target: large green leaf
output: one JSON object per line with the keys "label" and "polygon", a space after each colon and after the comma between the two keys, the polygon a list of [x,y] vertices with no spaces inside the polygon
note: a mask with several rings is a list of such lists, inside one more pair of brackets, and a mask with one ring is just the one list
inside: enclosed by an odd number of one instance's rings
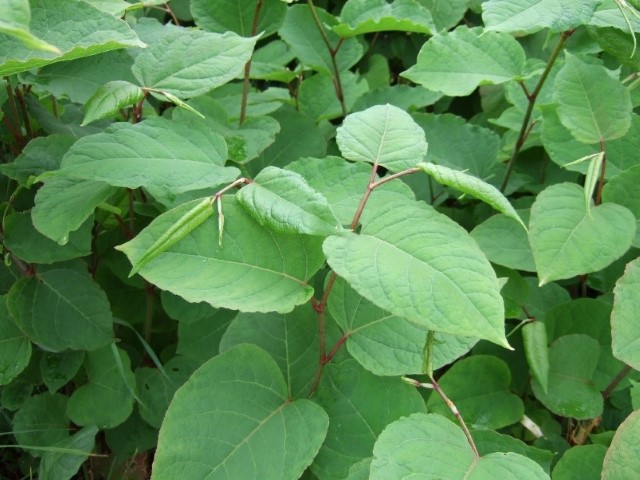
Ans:
{"label": "large green leaf", "polygon": [[395,0],[389,3],[384,0],[348,0],[342,8],[340,16],[340,24],[333,27],[334,31],[343,37],[348,37],[372,32],[389,31],[397,30],[407,32],[414,32],[430,34],[436,29],[429,10],[415,0]]}
{"label": "large green leaf", "polygon": [[413,120],[410,115],[398,108],[388,104],[371,107],[367,110],[349,115],[345,118],[342,126],[338,128],[336,141],[344,157],[349,160],[371,163],[375,165],[381,165],[394,172],[414,167],[425,158],[428,147],[424,132]]}
{"label": "large green leaf", "polygon": [[60,441],[54,445],[54,450],[45,451],[42,456],[42,460],[39,471],[39,480],[69,480],[77,473],[83,463],[92,452],[95,442],[95,437],[98,432],[98,428],[94,426],[90,426],[81,429],[68,438]]}
{"label": "large green leaf", "polygon": [[[212,32],[225,33],[229,30],[245,37],[253,36],[252,29],[256,12],[256,0],[190,0],[190,8],[194,19],[199,27]],[[284,20],[287,5],[281,0],[262,0],[255,33],[264,32],[264,35],[271,35],[278,29]]]}
{"label": "large green leaf", "polygon": [[60,394],[43,393],[29,397],[22,405],[13,418],[13,433],[18,444],[27,447],[36,447],[28,451],[34,456],[41,456],[43,452],[37,447],[50,448],[58,442],[66,439],[69,435],[69,419],[65,412],[68,398]]}
{"label": "large green leaf", "polygon": [[572,334],[561,337],[552,344],[549,351],[549,368],[548,387],[546,392],[534,378],[532,382],[533,390],[537,398],[552,412],[558,415],[580,419],[589,419],[594,418],[602,414],[603,400],[601,393],[593,384],[592,378],[597,365],[600,352],[600,348],[597,341],[590,337],[580,334]]}
{"label": "large green leaf", "polygon": [[599,1],[597,0],[490,0],[483,3],[483,19],[487,30],[521,34],[532,33],[548,28],[554,32],[561,32],[588,23]]}
{"label": "large green leaf", "polygon": [[636,218],[636,236],[633,243],[635,247],[640,247],[640,189],[636,188],[640,180],[640,165],[636,165],[614,177],[612,177],[610,181],[606,183],[603,189],[602,196],[603,202],[611,202],[626,207],[633,213]]}
{"label": "large green leaf", "polygon": [[469,0],[450,0],[446,2],[443,2],[439,0],[418,0],[420,4],[426,7],[431,13],[435,25],[438,31],[448,30],[458,24],[463,18],[469,6],[470,2]]}
{"label": "large green leaf", "polygon": [[86,256],[91,253],[91,242],[93,221],[85,221],[78,230],[73,232],[69,237],[69,241],[63,246],[44,236],[34,228],[31,217],[28,212],[8,215],[5,219],[5,236],[4,243],[11,252],[21,259],[29,263],[38,263],[47,264]]}
{"label": "large green leaf", "polygon": [[327,200],[310,186],[301,175],[292,171],[280,169],[276,167],[266,167],[254,178],[253,182],[238,192],[236,196],[237,200],[255,219],[259,224],[274,231],[282,233],[295,233],[326,236],[338,233],[343,229],[333,213]]}
{"label": "large green leaf", "polygon": [[[511,380],[509,368],[505,362],[494,356],[474,355],[457,362],[442,375],[438,381],[441,388],[454,403],[462,416],[471,428],[496,430],[518,422],[524,414],[524,406],[521,399],[508,391]],[[430,412],[438,413],[456,421],[450,409],[438,394],[432,394],[426,404]]]}
{"label": "large green leaf", "polygon": [[[309,7],[305,5],[294,5],[287,9],[285,21],[279,31],[280,36],[291,48],[303,65],[330,75],[334,74],[332,58],[319,31]],[[340,72],[348,70],[363,56],[363,47],[354,37],[342,42],[340,48],[335,57],[336,64]],[[339,36],[330,29],[339,22],[335,18],[324,10],[316,7],[317,13],[325,31],[326,35],[333,48],[341,41]]]}
{"label": "large green leaf", "polygon": [[625,480],[629,478],[629,475],[633,476],[640,471],[640,455],[638,455],[640,448],[640,410],[636,410],[627,417],[618,428],[609,448],[605,456],[602,471],[602,480]]}
{"label": "large green leaf", "polygon": [[[181,240],[142,267],[140,274],[159,288],[173,292],[192,302],[206,301],[215,307],[222,307],[244,311],[272,311],[289,312],[294,306],[307,302],[314,290],[306,283],[321,266],[324,260],[320,248],[321,239],[309,236],[277,234],[260,226],[238,203],[233,196],[225,196],[221,199],[226,220],[221,245],[218,241],[218,222],[213,219],[205,222]],[[179,219],[200,200],[196,200],[184,204],[158,217],[134,239],[118,248],[125,252],[132,264],[137,264],[145,251]]]}
{"label": "large green leaf", "polygon": [[39,189],[35,199],[35,205],[31,212],[33,226],[41,233],[61,245],[67,244],[71,237],[71,233],[77,231],[93,213],[97,206],[104,202],[116,192],[117,188],[106,183],[89,180],[78,180],[70,178],[59,178],[55,177],[47,179],[46,183]]}
{"label": "large green leaf", "polygon": [[[554,85],[554,100],[558,105],[558,115],[562,123],[578,141],[589,144],[607,141],[623,137],[631,125],[632,106],[629,91],[621,82],[611,77],[604,67],[583,62],[576,56],[567,54],[565,64],[556,77]],[[602,95],[605,90],[607,95]]]}
{"label": "large green leaf", "polygon": [[146,187],[153,194],[174,195],[185,191],[216,187],[233,181],[240,173],[236,168],[223,166],[227,155],[226,145],[222,137],[204,125],[187,125],[157,117],[134,125],[127,123],[116,123],[101,133],[82,138],[73,145],[63,159],[58,176],[69,178],[104,182],[114,186],[130,188]]}
{"label": "large green leaf", "polygon": [[[413,323],[401,317],[389,313],[360,295],[342,278],[337,278],[328,302],[329,311],[347,337],[346,346],[350,354],[364,367],[376,375],[423,374],[423,352],[428,331],[427,327]],[[437,332],[435,336],[432,358],[432,368],[437,369],[452,362],[469,351],[477,341],[477,338],[456,336]]]}
{"label": "large green leaf", "polygon": [[55,46],[51,45],[35,36],[30,31],[31,14],[29,0],[5,0],[4,4],[0,4],[0,33],[19,39],[24,45],[27,48],[47,51],[60,54],[60,52]]}
{"label": "large green leaf", "polygon": [[470,28],[462,26],[451,32],[438,34],[425,43],[419,53],[416,65],[402,73],[404,77],[431,90],[442,92],[450,96],[467,96],[480,85],[504,83],[520,77],[524,70],[526,58],[523,49],[513,37],[505,33],[497,32],[483,32],[481,28]]}
{"label": "large green leaf", "polygon": [[326,410],[330,419],[327,437],[311,468],[312,472],[321,480],[330,480],[346,477],[352,464],[371,456],[375,441],[388,424],[403,416],[418,412],[425,412],[424,402],[416,390],[397,378],[375,376],[358,365],[356,361],[349,359],[338,364],[334,363],[327,365],[315,399]]}
{"label": "large green leaf", "polygon": [[14,324],[9,314],[6,296],[2,295],[0,298],[0,385],[6,385],[13,381],[27,366],[31,357],[32,351],[32,347],[28,337]]}
{"label": "large green leaf", "polygon": [[[623,31],[628,34],[629,30],[628,21],[631,25],[633,32],[640,32],[640,19],[638,19],[627,11],[626,16],[626,20],[621,10],[619,0],[601,0],[594,14],[588,25],[599,27],[614,27]],[[627,0],[626,4],[633,4],[636,0]],[[634,8],[638,9],[637,2]]]}
{"label": "large green leaf", "polygon": [[50,351],[61,351],[66,349],[85,350],[94,350],[112,342],[112,318],[108,301],[104,292],[89,276],[70,269],[55,268],[41,273],[33,277],[24,278],[15,283],[9,292],[8,303],[9,309],[16,323],[30,338],[33,342]]}
{"label": "large green leaf", "polygon": [[640,258],[628,263],[624,274],[618,281],[614,290],[614,306],[611,317],[612,346],[615,357],[636,369],[640,369],[640,326],[637,321],[637,314],[640,310],[640,297],[638,293],[640,289]]}
{"label": "large green leaf", "polygon": [[316,337],[317,331],[317,315],[309,304],[297,306],[292,312],[286,314],[272,313],[263,314],[259,313],[241,313],[232,321],[224,334],[220,343],[220,350],[223,352],[243,343],[253,344],[265,350],[275,361],[282,372],[288,387],[288,397],[293,398],[304,398],[308,393],[318,364],[319,354],[319,343]]}
{"label": "large green leaf", "polygon": [[610,203],[587,209],[584,200],[583,188],[575,184],[563,183],[550,186],[540,193],[532,207],[529,227],[529,237],[541,285],[553,280],[570,278],[574,276],[600,270],[624,254],[630,246],[635,234],[635,218],[626,208]]}
{"label": "large green leaf", "polygon": [[327,237],[323,247],[330,265],[338,274],[346,279],[356,291],[375,304],[391,313],[440,332],[486,339],[504,346],[508,346],[504,333],[504,308],[496,276],[491,266],[468,233],[448,218],[424,204],[407,201],[395,201],[378,210],[377,216],[364,226],[361,233]]}
{"label": "large green leaf", "polygon": [[[429,142],[429,150],[427,158],[430,162],[464,171],[486,181],[493,176],[497,163],[497,158],[500,147],[500,137],[492,130],[467,122],[464,118],[449,114],[437,115],[433,114],[415,113],[412,118],[424,129]],[[452,145],[456,146],[453,150]]]}
{"label": "large green leaf", "polygon": [[101,11],[87,3],[74,0],[30,0],[31,16],[30,30],[33,35],[45,42],[58,48],[59,53],[32,50],[23,44],[19,39],[0,33],[0,76],[7,76],[56,62],[84,57],[112,50],[134,46],[141,47],[145,46],[125,22]]}
{"label": "large green leaf", "polygon": [[152,476],[154,480],[185,478],[255,479],[270,480],[297,479],[314,458],[327,433],[328,417],[322,409],[308,400],[291,401],[288,397],[287,386],[277,365],[263,350],[251,345],[240,345],[212,359],[199,368],[177,392],[168,410],[160,432]]}
{"label": "large green leaf", "polygon": [[131,415],[133,408],[133,398],[132,394],[135,390],[135,378],[131,368],[129,356],[124,350],[115,348],[112,344],[86,354],[85,365],[88,382],[75,390],[69,399],[67,407],[67,414],[76,425],[87,426],[95,425],[102,429],[114,428],[122,423]]}
{"label": "large green leaf", "polygon": [[582,480],[599,480],[605,477],[601,477],[601,472],[607,448],[604,445],[593,444],[589,445],[578,445],[570,449],[564,453],[554,468],[553,473],[553,480],[572,480],[578,478]]}
{"label": "large green leaf", "polygon": [[230,32],[221,34],[185,29],[167,35],[137,56],[132,69],[133,74],[143,87],[162,90],[181,98],[197,97],[232,80],[242,72],[246,63],[250,58],[258,37],[245,38]]}
{"label": "large green leaf", "polygon": [[490,480],[494,479],[513,480],[542,480],[550,478],[539,464],[524,456],[516,453],[490,453],[479,458],[475,457],[462,430],[449,420],[437,414],[418,414],[394,422],[383,432],[374,448],[374,456],[371,466],[371,480],[387,480],[393,478],[436,478],[450,480]]}
{"label": "large green leaf", "polygon": [[[527,233],[515,220],[502,214],[491,217],[476,226],[470,233],[472,237],[478,244],[480,248],[491,262],[509,268],[535,273],[536,269]],[[524,214],[520,210],[520,215]]]}

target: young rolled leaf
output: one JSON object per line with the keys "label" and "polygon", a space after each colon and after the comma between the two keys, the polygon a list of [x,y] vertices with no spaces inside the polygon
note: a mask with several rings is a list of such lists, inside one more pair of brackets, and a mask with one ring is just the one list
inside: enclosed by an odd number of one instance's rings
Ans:
{"label": "young rolled leaf", "polygon": [[438,183],[449,186],[480,199],[508,217],[512,218],[518,222],[526,231],[527,229],[523,221],[508,200],[498,189],[476,177],[447,167],[430,163],[421,163],[416,165],[423,171],[435,179]]}
{"label": "young rolled leaf", "polygon": [[137,273],[144,265],[157,256],[182,239],[206,220],[214,214],[213,201],[212,197],[208,197],[203,199],[186,212],[165,232],[138,258],[129,275],[130,278]]}
{"label": "young rolled leaf", "polygon": [[363,111],[348,115],[345,119],[343,125],[338,128],[336,140],[342,154],[346,159],[370,163],[383,166],[391,171],[396,172],[416,166],[426,155],[428,147],[424,132],[415,122],[408,113],[394,106],[388,104],[375,106]]}

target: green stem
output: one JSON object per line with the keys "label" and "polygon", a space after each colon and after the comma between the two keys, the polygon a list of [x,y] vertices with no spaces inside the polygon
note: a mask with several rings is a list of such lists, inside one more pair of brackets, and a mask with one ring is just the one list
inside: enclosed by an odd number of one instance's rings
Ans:
{"label": "green stem", "polygon": [[330,54],[334,75],[333,80],[336,96],[340,104],[343,117],[347,115],[347,110],[344,97],[344,93],[339,70],[336,58],[338,52],[344,40],[342,37],[335,48],[331,44],[323,25],[319,17],[315,6],[312,0],[308,0],[307,2],[313,17],[315,23]]}
{"label": "green stem", "polygon": [[[239,123],[241,126],[246,117],[247,104],[250,87],[250,73],[252,60],[250,58],[245,65],[244,69],[243,86]],[[261,10],[263,5],[263,0],[257,0],[253,20],[251,32],[251,36],[256,36]]]}
{"label": "green stem", "polygon": [[509,161],[507,165],[507,169],[500,187],[501,192],[505,191],[515,165],[516,160],[526,140],[531,129],[530,121],[537,98],[554,64],[565,45],[568,38],[573,34],[574,30],[569,30],[562,33],[559,40],[551,54],[548,60],[544,70],[534,90],[528,96],[528,104],[518,137]]}

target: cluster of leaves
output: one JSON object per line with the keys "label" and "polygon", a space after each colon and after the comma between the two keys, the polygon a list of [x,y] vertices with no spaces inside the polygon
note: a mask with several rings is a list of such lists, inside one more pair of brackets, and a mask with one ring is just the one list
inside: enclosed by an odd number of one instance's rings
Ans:
{"label": "cluster of leaves", "polygon": [[2,478],[292,479],[494,478],[623,480],[640,471],[640,230],[640,54],[635,37],[640,30],[639,2],[630,0],[301,0],[297,3],[272,0],[7,0],[0,3],[1,237],[4,261],[0,266],[0,409]]}

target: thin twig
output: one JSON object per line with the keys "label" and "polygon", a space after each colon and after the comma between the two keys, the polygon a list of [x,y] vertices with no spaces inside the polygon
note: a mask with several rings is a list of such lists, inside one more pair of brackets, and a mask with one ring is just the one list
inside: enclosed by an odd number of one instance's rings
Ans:
{"label": "thin twig", "polygon": [[561,34],[560,38],[549,58],[542,74],[534,90],[527,96],[528,100],[528,104],[519,134],[509,161],[507,165],[507,169],[500,187],[501,192],[505,191],[520,151],[524,144],[531,130],[530,121],[537,98],[550,72],[565,44],[568,38],[573,34],[574,30],[567,30]]}
{"label": "thin twig", "polygon": [[608,399],[615,389],[626,376],[630,373],[632,369],[629,365],[625,365],[621,370],[605,389],[602,393],[603,398]]}
{"label": "thin twig", "polygon": [[[250,58],[246,63],[244,69],[243,87],[239,122],[240,126],[245,121],[250,85],[250,75],[252,59]],[[251,32],[252,37],[256,35],[261,11],[263,3],[263,0],[257,0],[253,20]]]}

